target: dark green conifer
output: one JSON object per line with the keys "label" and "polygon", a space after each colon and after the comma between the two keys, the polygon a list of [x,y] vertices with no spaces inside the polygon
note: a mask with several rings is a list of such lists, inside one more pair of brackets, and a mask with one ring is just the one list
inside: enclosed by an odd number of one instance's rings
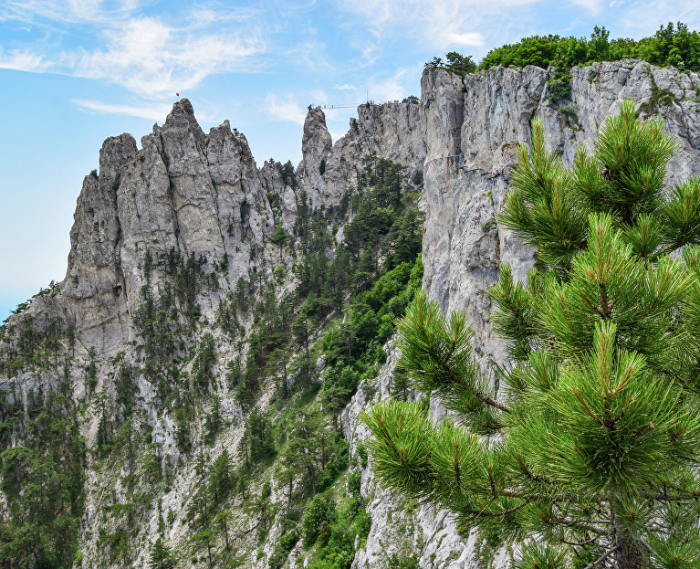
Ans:
{"label": "dark green conifer", "polygon": [[172,569],[175,565],[174,558],[170,549],[163,541],[163,539],[159,537],[152,547],[149,564],[150,569]]}
{"label": "dark green conifer", "polygon": [[[364,419],[374,434],[371,446],[375,471],[384,485],[454,510],[464,531],[477,527],[490,543],[515,543],[519,567],[615,567],[619,569],[695,567],[700,563],[700,473],[699,370],[700,356],[700,180],[693,179],[668,191],[664,186],[667,165],[677,145],[663,133],[663,121],[638,121],[633,101],[623,102],[619,115],[606,120],[592,155],[579,148],[572,170],[545,149],[542,121],[533,121],[533,147],[519,149],[519,161],[500,221],[537,249],[540,269],[531,271],[527,285],[514,281],[510,267],[502,265],[500,281],[490,292],[495,308],[492,319],[495,330],[506,342],[510,365],[499,371],[501,389],[498,393],[471,354],[472,332],[462,311],[443,316],[438,306],[419,294],[400,324],[402,363],[419,389],[436,395],[460,416],[461,424],[449,419],[435,426],[422,405],[393,401],[375,407]],[[682,259],[669,254],[684,248]]]}

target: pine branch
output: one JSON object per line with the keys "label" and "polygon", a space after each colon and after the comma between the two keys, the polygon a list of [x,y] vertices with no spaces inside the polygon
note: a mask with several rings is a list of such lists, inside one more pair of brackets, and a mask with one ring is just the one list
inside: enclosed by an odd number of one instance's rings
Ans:
{"label": "pine branch", "polygon": [[513,412],[511,408],[487,395],[473,386],[468,384],[464,384],[461,378],[456,374],[452,370],[447,362],[438,357],[434,359],[442,368],[444,372],[448,374],[452,382],[462,385],[471,391],[475,397],[485,404],[498,409],[509,414]]}
{"label": "pine branch", "polygon": [[621,545],[618,545],[608,550],[596,560],[588,565],[587,565],[585,569],[593,569],[600,566],[605,560],[618,550],[620,549]]}

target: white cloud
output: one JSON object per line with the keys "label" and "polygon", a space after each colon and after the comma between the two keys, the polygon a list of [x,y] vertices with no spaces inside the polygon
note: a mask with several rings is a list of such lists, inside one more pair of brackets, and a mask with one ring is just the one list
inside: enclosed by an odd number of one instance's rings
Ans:
{"label": "white cloud", "polygon": [[280,122],[292,122],[299,125],[303,125],[306,117],[306,113],[302,106],[295,101],[293,97],[289,95],[282,97],[270,92],[266,97],[266,111],[268,115],[272,120]]}
{"label": "white cloud", "polygon": [[643,2],[631,0],[621,3],[622,13],[618,13],[616,18],[620,23],[620,33],[624,29],[627,34],[639,37],[652,35],[658,30],[660,25],[665,25],[670,21],[675,22],[679,21],[688,24],[690,29],[697,29],[700,25],[700,4],[695,0],[655,0]]}
{"label": "white cloud", "polygon": [[6,0],[0,10],[0,20],[15,20],[35,23],[39,20],[49,20],[54,22],[73,23],[85,23],[112,22],[116,19],[123,18],[139,9],[141,4],[141,0],[17,0]]}
{"label": "white cloud", "polygon": [[45,62],[43,58],[40,54],[32,53],[28,51],[15,50],[5,53],[0,45],[0,68],[5,69],[16,70],[30,72],[40,72],[44,71],[48,68],[49,64]]}
{"label": "white cloud", "polygon": [[107,39],[106,49],[80,53],[72,74],[84,78],[105,80],[120,85],[141,96],[149,98],[171,97],[176,91],[192,89],[208,76],[213,74],[234,71],[249,71],[249,58],[265,51],[265,44],[254,28],[246,34],[237,33],[198,34],[169,26],[156,18],[138,18],[129,20],[105,32]]}
{"label": "white cloud", "polygon": [[[507,11],[517,7],[537,3],[543,0],[357,0],[353,2],[337,2],[341,9],[355,14],[369,22],[375,38],[380,41],[392,34],[415,37],[417,41],[431,49],[448,49],[452,47],[482,47],[485,43],[484,33],[485,23],[496,17],[502,19]],[[592,2],[597,0],[580,0]]]}
{"label": "white cloud", "polygon": [[74,100],[73,101],[82,111],[98,114],[114,114],[130,116],[162,122],[170,111],[171,107],[168,103],[145,105],[119,105],[90,100]]}
{"label": "white cloud", "polygon": [[313,90],[309,93],[313,101],[313,104],[320,105],[324,105],[329,103],[329,99],[327,93],[321,89]]}
{"label": "white cloud", "polygon": [[484,44],[484,38],[481,34],[476,32],[458,33],[454,33],[446,33],[444,39],[447,45],[461,46],[482,47]]}
{"label": "white cloud", "polygon": [[585,9],[592,14],[595,15],[599,14],[603,8],[604,4],[604,0],[571,0],[573,4],[581,7]]}
{"label": "white cloud", "polygon": [[188,19],[193,25],[203,27],[214,25],[222,26],[220,25],[226,22],[243,22],[251,19],[259,13],[257,9],[239,7],[223,9],[219,7],[216,9],[208,6],[198,5],[189,12]]}
{"label": "white cloud", "polygon": [[293,61],[298,62],[303,62],[306,68],[311,71],[317,73],[330,73],[335,71],[335,67],[331,61],[325,57],[326,47],[324,43],[314,39],[301,43],[295,43],[293,47],[288,47],[286,51],[286,56]]}
{"label": "white cloud", "polygon": [[420,73],[421,66],[403,68],[399,70],[392,76],[378,81],[374,80],[370,81],[369,86],[369,97],[376,102],[380,103],[388,101],[401,100],[405,97],[415,93],[409,93],[406,85],[406,81],[415,79],[416,75]]}
{"label": "white cloud", "polygon": [[[260,30],[249,22],[241,24],[251,13],[225,12],[221,18],[235,22],[232,26],[220,26],[218,20],[210,14],[202,20],[191,20],[185,27],[174,27],[155,17],[132,17],[94,26],[98,29],[97,37],[102,40],[102,46],[94,49],[77,48],[58,52],[40,44],[30,50],[3,53],[0,45],[0,68],[39,72],[52,72],[77,77],[100,80],[119,85],[140,96],[149,99],[160,99],[173,96],[176,91],[190,91],[210,75],[229,72],[254,72],[260,67],[251,61],[253,57],[266,51],[267,47]],[[103,13],[99,11],[104,2],[100,0],[71,0],[70,15],[83,18],[100,18]],[[33,2],[34,10],[49,13],[53,2]],[[118,3],[125,10],[136,3],[125,1]]]}
{"label": "white cloud", "polygon": [[333,84],[333,88],[337,90],[346,91],[357,91],[358,89],[359,88],[353,85],[348,84],[336,85],[338,84],[334,85]]}

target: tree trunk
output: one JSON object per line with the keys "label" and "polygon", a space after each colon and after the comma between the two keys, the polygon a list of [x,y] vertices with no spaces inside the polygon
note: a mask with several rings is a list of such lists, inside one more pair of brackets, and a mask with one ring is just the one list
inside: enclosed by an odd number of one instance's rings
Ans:
{"label": "tree trunk", "polygon": [[225,549],[228,550],[230,549],[229,538],[228,536],[227,525],[225,521],[222,523],[224,531],[225,539]]}
{"label": "tree trunk", "polygon": [[316,495],[315,474],[314,468],[312,466],[308,466],[310,467],[307,467],[307,471],[308,471],[312,486],[312,491],[313,495]]}
{"label": "tree trunk", "polygon": [[643,565],[643,560],[638,543],[627,533],[618,536],[617,569],[640,569]]}

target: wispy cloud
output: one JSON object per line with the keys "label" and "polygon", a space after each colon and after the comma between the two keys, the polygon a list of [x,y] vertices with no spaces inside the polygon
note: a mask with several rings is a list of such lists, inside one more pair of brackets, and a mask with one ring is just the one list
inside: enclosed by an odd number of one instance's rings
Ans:
{"label": "wispy cloud", "polygon": [[76,76],[93,79],[102,79],[118,84],[143,97],[156,98],[171,96],[177,90],[191,89],[212,74],[236,71],[250,71],[249,58],[265,51],[265,43],[256,30],[231,35],[223,33],[195,34],[168,26],[157,18],[140,18],[128,20],[115,29],[105,32],[107,39],[107,48],[81,54],[73,71]]}
{"label": "wispy cloud", "polygon": [[571,0],[573,4],[581,7],[585,9],[592,14],[595,15],[599,14],[603,8],[605,4],[605,0]]}
{"label": "wispy cloud", "polygon": [[170,105],[166,103],[146,105],[141,104],[127,105],[113,104],[90,100],[84,100],[74,99],[73,101],[82,111],[98,114],[113,114],[137,117],[155,121],[162,122],[170,111]]}
{"label": "wispy cloud", "polygon": [[141,8],[141,0],[18,0],[6,0],[0,8],[0,21],[15,20],[30,23],[37,23],[43,20],[65,23],[88,23],[111,22],[126,17]]}
{"label": "wispy cloud", "polygon": [[[142,97],[153,100],[171,96],[177,91],[191,90],[211,75],[230,72],[250,72],[256,70],[250,59],[266,51],[266,43],[259,28],[249,22],[239,23],[249,17],[251,13],[225,12],[222,16],[223,21],[230,20],[234,25],[226,27],[209,11],[205,10],[201,20],[190,20],[182,27],[171,26],[158,17],[135,16],[97,26],[97,46],[89,48],[80,46],[58,51],[52,46],[40,44],[30,49],[3,52],[0,45],[0,67],[27,71],[59,73],[82,78],[101,80],[121,86]],[[101,19],[103,13],[101,0],[73,0],[66,13],[76,17]],[[54,2],[34,2],[32,13],[43,13],[59,19],[64,12],[54,14]],[[119,4],[125,10],[136,3],[124,1]]]}
{"label": "wispy cloud", "polygon": [[654,0],[643,2],[630,0],[618,2],[621,13],[616,19],[620,22],[620,32],[640,36],[653,34],[661,25],[671,21],[680,21],[686,23],[692,29],[700,28],[700,4],[695,0]]}
{"label": "wispy cloud", "polygon": [[306,113],[301,105],[295,101],[293,97],[289,95],[281,97],[274,93],[269,93],[266,97],[266,112],[272,120],[280,122],[292,122],[299,125],[303,125],[306,117]]}
{"label": "wispy cloud", "polygon": [[311,38],[306,41],[290,46],[285,55],[288,60],[292,60],[296,63],[302,63],[309,70],[316,73],[331,73],[335,71],[335,65],[326,56],[327,51],[326,46],[323,42],[315,39],[315,30],[307,30],[303,33]]}
{"label": "wispy cloud", "polygon": [[369,84],[369,94],[370,98],[378,102],[382,102],[402,99],[408,95],[413,94],[408,92],[407,82],[413,79],[420,73],[422,65],[418,66],[399,69],[395,74],[387,78],[371,80]]}
{"label": "wispy cloud", "polygon": [[44,59],[42,55],[24,50],[13,50],[5,53],[0,45],[0,69],[6,69],[30,72],[41,72],[47,70],[50,65]]}
{"label": "wispy cloud", "polygon": [[[537,3],[543,0],[358,0],[352,3],[344,2],[337,3],[343,10],[357,15],[371,23],[370,27],[377,42],[390,38],[394,35],[403,37],[410,35],[427,48],[436,49],[468,47],[481,47],[485,45],[484,24],[490,18],[502,19],[504,11],[518,7]],[[594,2],[597,0],[579,0],[585,2]]]}

